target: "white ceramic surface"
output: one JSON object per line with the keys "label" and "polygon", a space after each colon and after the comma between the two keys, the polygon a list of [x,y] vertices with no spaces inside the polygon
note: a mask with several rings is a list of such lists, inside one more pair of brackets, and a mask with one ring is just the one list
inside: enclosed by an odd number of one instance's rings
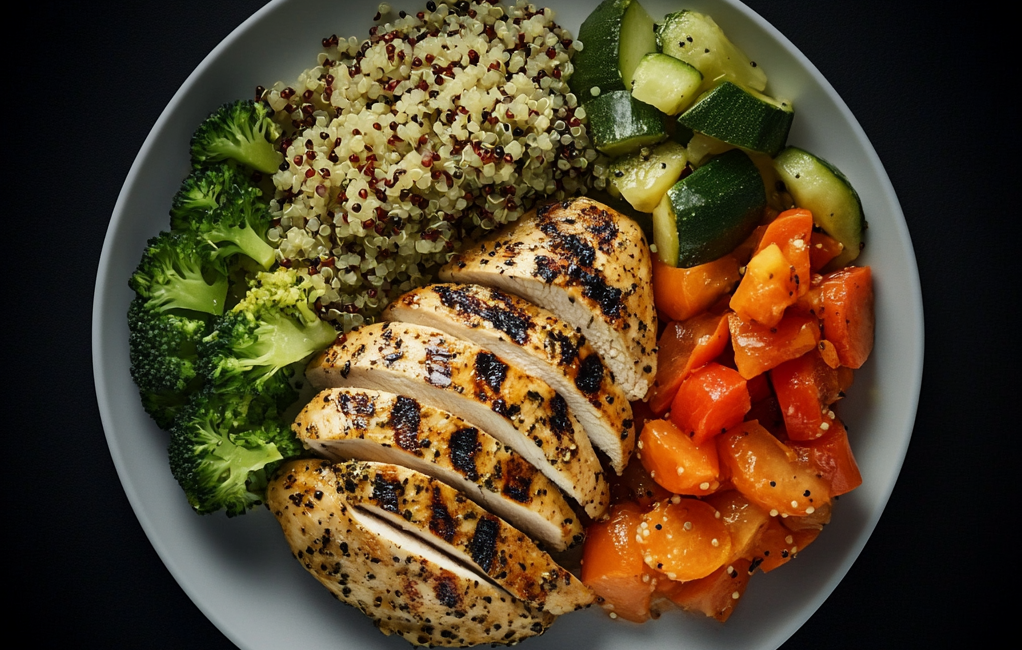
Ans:
{"label": "white ceramic surface", "polygon": [[[187,145],[192,129],[219,103],[251,95],[254,86],[292,78],[315,62],[321,39],[330,33],[365,38],[377,5],[376,0],[276,0],[239,27],[202,62],[170,102],[142,146],[118,197],[104,245],[96,285],[93,324],[94,370],[100,410],[110,450],[124,488],[146,534],[173,575],[196,604],[234,642],[242,648],[407,648],[405,641],[382,636],[357,610],[339,604],[293,559],[272,515],[263,508],[237,518],[195,516],[167,468],[165,437],[142,410],[128,371],[126,312],[132,295],[126,283],[149,237],[166,228],[170,200],[188,170]],[[771,93],[793,99],[797,115],[788,141],[822,156],[843,170],[859,191],[869,221],[868,244],[860,263],[873,266],[876,295],[877,337],[872,359],[856,374],[855,385],[838,409],[847,423],[865,484],[837,504],[832,525],[798,560],[768,575],[756,575],[736,612],[726,625],[676,612],[642,626],[612,621],[596,609],[562,617],[545,635],[522,645],[533,650],[584,647],[592,650],[641,647],[651,650],[678,647],[681,638],[685,648],[777,648],[812,615],[849,569],[875,527],[897,478],[911,435],[922,372],[923,334],[921,297],[912,246],[897,198],[877,155],[853,116],[823,76],[781,33],[743,5],[731,0],[690,0],[685,6],[709,13],[768,74]],[[576,30],[596,1],[550,1],[560,23]],[[642,0],[655,19],[680,6],[665,0]],[[396,9],[419,10],[418,2],[392,1]],[[279,38],[286,23],[288,39]]]}

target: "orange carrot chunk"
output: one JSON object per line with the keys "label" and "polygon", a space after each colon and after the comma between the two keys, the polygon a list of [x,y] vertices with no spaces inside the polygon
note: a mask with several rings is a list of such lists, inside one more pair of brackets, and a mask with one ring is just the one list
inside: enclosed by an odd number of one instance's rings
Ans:
{"label": "orange carrot chunk", "polygon": [[727,469],[732,483],[742,494],[774,516],[781,514],[789,516],[801,516],[813,513],[817,507],[831,502],[827,483],[812,470],[797,463],[797,455],[756,422],[745,422],[717,437],[719,460]]}
{"label": "orange carrot chunk", "polygon": [[651,511],[643,515],[638,538],[647,565],[663,573],[671,580],[686,581],[705,577],[723,565],[731,551],[731,540],[726,528],[711,505],[697,499],[687,498],[674,498],[656,504]]}
{"label": "orange carrot chunk", "polygon": [[787,314],[775,327],[768,327],[744,320],[737,313],[731,313],[728,317],[736,367],[741,376],[748,380],[790,359],[796,358],[817,346],[820,338],[820,332],[817,319],[810,315],[792,312]]}
{"label": "orange carrot chunk", "polygon": [[771,571],[793,559],[797,554],[815,540],[821,531],[813,528],[796,531],[792,531],[783,526],[776,518],[772,518],[763,532],[757,546],[752,552],[752,562],[751,569],[759,568],[765,573]]}
{"label": "orange carrot chunk", "polygon": [[653,260],[653,281],[654,301],[657,308],[668,320],[684,321],[710,308],[721,297],[731,291],[740,279],[737,260],[732,256],[728,255],[708,263],[689,268],[676,268],[663,264],[655,254]]}
{"label": "orange carrot chunk", "polygon": [[739,491],[735,489],[717,492],[703,499],[721,513],[721,518],[728,530],[732,541],[732,554],[728,561],[732,561],[748,556],[750,552],[756,545],[762,532],[770,519],[769,514],[764,509],[752,502]]}
{"label": "orange carrot chunk", "polygon": [[682,383],[671,405],[671,421],[683,432],[689,435],[697,446],[715,436],[740,423],[752,405],[745,379],[736,371],[717,363],[711,362],[691,374]]}
{"label": "orange carrot chunk", "polygon": [[811,240],[813,219],[810,210],[797,208],[781,212],[776,219],[769,224],[758,247],[757,252],[774,243],[779,247],[785,258],[795,268],[795,282],[798,287],[797,295],[802,296],[808,291],[810,282],[810,268]]}
{"label": "orange carrot chunk", "polygon": [[835,417],[824,436],[811,441],[791,441],[791,447],[796,453],[800,463],[808,467],[829,484],[829,492],[833,497],[849,492],[862,484],[862,477],[852,452],[845,427],[839,418]]}
{"label": "orange carrot chunk", "polygon": [[637,453],[643,466],[655,482],[670,493],[700,496],[711,493],[720,487],[718,456],[716,446],[712,440],[699,445],[670,422],[663,420],[654,420],[647,423],[640,434]]}
{"label": "orange carrot chunk", "polygon": [[754,255],[748,264],[741,282],[731,298],[729,306],[745,320],[753,321],[765,326],[774,326],[781,320],[787,307],[795,303],[798,299],[799,280],[795,266],[788,261],[777,244],[771,243]]}
{"label": "orange carrot chunk", "polygon": [[827,364],[817,348],[795,359],[785,362],[768,372],[783,416],[788,438],[792,440],[812,440],[825,435],[833,420],[833,412],[828,408],[840,395],[840,384],[838,371]]}
{"label": "orange carrot chunk", "polygon": [[693,371],[717,357],[723,350],[730,338],[726,314],[707,312],[680,322],[671,322],[658,340],[657,373],[647,401],[653,413],[659,416],[666,412],[683,380]]}
{"label": "orange carrot chunk", "polygon": [[745,592],[750,576],[749,570],[751,561],[743,559],[737,559],[722,566],[708,576],[697,580],[681,583],[668,595],[672,602],[689,612],[699,612],[723,622],[729,618],[740,598]]}
{"label": "orange carrot chunk", "polygon": [[860,368],[872,350],[874,339],[874,299],[870,267],[848,267],[824,276],[822,283],[823,309],[822,320],[826,339],[834,344],[841,364],[850,368]]}
{"label": "orange carrot chunk", "polygon": [[603,608],[612,614],[630,621],[640,623],[650,619],[649,605],[655,585],[655,575],[644,562],[644,551],[637,542],[637,536],[642,519],[642,509],[635,503],[621,503],[612,507],[608,518],[590,525],[587,529],[583,551],[581,580],[596,593]]}
{"label": "orange carrot chunk", "polygon": [[810,267],[813,272],[818,271],[823,268],[843,251],[843,246],[841,243],[822,232],[813,232],[810,239]]}

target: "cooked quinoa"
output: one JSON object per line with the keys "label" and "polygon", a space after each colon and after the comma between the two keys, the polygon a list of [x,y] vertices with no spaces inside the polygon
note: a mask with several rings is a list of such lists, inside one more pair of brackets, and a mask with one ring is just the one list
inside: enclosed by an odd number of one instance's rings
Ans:
{"label": "cooked quinoa", "polygon": [[276,218],[268,234],[282,266],[307,267],[310,274],[321,276],[325,293],[317,303],[323,316],[345,331],[373,319],[397,294],[430,281],[433,271],[459,250],[461,243],[518,218],[540,197],[561,199],[604,184],[603,162],[587,137],[584,111],[568,88],[572,52],[582,46],[553,21],[553,11],[522,2],[506,9],[494,1],[426,3],[426,10],[411,16],[382,5],[368,40],[325,38],[317,66],[303,72],[292,84],[256,90],[287,130],[281,147],[286,159],[272,179],[277,193],[270,207]]}

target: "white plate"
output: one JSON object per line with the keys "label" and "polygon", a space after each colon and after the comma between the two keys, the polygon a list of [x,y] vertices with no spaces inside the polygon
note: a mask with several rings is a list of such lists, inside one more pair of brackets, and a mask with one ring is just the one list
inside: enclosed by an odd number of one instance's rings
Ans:
{"label": "white plate", "polygon": [[[219,103],[251,95],[255,86],[291,79],[314,62],[324,35],[367,37],[376,0],[279,0],[263,8],[238,28],[203,61],[170,102],[145,141],[125,181],[113,213],[100,260],[93,319],[94,372],[100,410],[110,450],[124,488],[147,536],[182,588],[223,633],[242,648],[407,648],[404,640],[384,637],[355,609],[339,604],[294,560],[273,516],[263,508],[237,518],[195,516],[168,470],[165,439],[143,411],[128,372],[126,313],[132,295],[126,284],[149,237],[166,228],[169,202],[188,170],[187,145],[193,128]],[[767,71],[773,94],[792,99],[797,112],[789,142],[819,154],[843,170],[860,193],[869,222],[868,244],[860,263],[873,266],[876,292],[877,338],[872,358],[858,373],[850,395],[841,405],[865,484],[839,501],[831,524],[817,542],[780,571],[755,576],[734,615],[725,625],[677,612],[642,626],[612,621],[596,609],[565,616],[543,636],[523,644],[535,650],[571,647],[667,649],[683,639],[686,648],[777,648],[810,617],[846,573],[873,531],[897,478],[910,439],[922,372],[923,333],[921,297],[913,251],[899,203],[877,155],[853,116],[823,76],[786,38],[745,6],[731,0],[691,0],[685,6],[711,14],[731,38]],[[573,2],[550,0],[558,21],[575,32],[596,1]],[[681,6],[664,0],[642,0],[652,16],[659,17]],[[398,1],[394,7],[419,11],[419,4]]]}

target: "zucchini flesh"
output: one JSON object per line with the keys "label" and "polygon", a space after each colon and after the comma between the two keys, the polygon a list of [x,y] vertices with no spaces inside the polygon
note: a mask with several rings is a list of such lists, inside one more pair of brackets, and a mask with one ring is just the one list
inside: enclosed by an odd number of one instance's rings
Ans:
{"label": "zucchini flesh", "polygon": [[609,156],[614,157],[634,152],[645,146],[651,146],[666,139],[667,135],[660,112],[654,107],[634,99],[629,91],[621,90],[602,94],[586,104],[585,111],[589,121],[589,134],[595,148]]}
{"label": "zucchini flesh", "polygon": [[794,113],[790,102],[776,100],[753,90],[747,90],[729,81],[725,81],[701,95],[690,108],[679,117],[679,122],[695,131],[748,150],[775,155],[784,147],[792,122]]}
{"label": "zucchini flesh", "polygon": [[652,212],[668,189],[676,182],[685,168],[687,160],[685,147],[673,142],[665,142],[650,150],[643,149],[633,154],[616,159],[610,166],[608,180],[608,191],[622,197],[636,210],[647,213]]}
{"label": "zucchini flesh", "polygon": [[860,198],[844,174],[825,160],[796,147],[788,147],[774,159],[775,171],[794,201],[796,206],[810,210],[815,224],[843,245],[843,251],[829,264],[827,268],[841,268],[857,258],[864,244],[865,219]]}
{"label": "zucchini flesh", "polygon": [[763,71],[729,40],[718,25],[708,16],[692,11],[684,10],[669,15],[656,26],[656,38],[659,51],[689,63],[704,75],[703,90],[711,88],[722,80],[728,80],[761,92],[766,89],[767,79]]}
{"label": "zucchini flesh", "polygon": [[631,85],[633,97],[643,102],[654,106],[667,115],[677,115],[694,101],[702,81],[702,74],[692,66],[676,58],[660,53],[648,53],[642,57],[635,71]]}
{"label": "zucchini flesh", "polygon": [[687,268],[713,261],[729,253],[748,237],[760,221],[766,202],[766,193],[760,173],[748,155],[739,149],[734,149],[715,158],[675,184],[665,195],[654,211],[654,239],[660,259],[668,265]]}
{"label": "zucchini flesh", "polygon": [[633,72],[644,54],[657,51],[652,19],[637,0],[603,0],[584,21],[579,30],[577,40],[582,43],[582,50],[575,54],[572,61],[574,71],[569,79],[569,86],[580,102],[586,103],[602,93],[630,88]]}

